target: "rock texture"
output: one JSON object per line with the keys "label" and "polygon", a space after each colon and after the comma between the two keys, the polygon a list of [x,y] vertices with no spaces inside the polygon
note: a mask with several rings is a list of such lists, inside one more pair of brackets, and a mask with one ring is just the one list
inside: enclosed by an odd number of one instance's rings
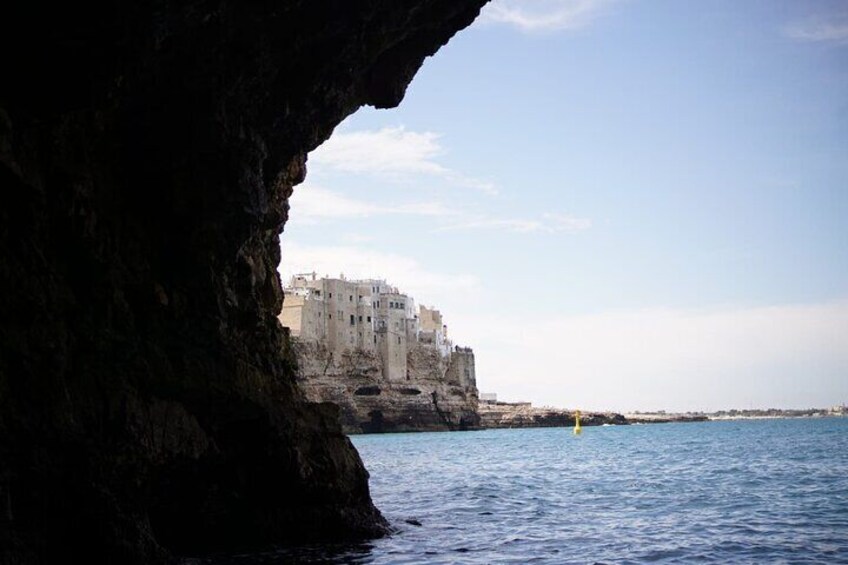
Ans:
{"label": "rock texture", "polygon": [[[534,407],[529,403],[487,402],[481,402],[478,411],[480,417],[481,425],[485,428],[521,428],[544,427],[573,427],[575,423],[575,417],[572,411],[554,408]],[[581,426],[618,425],[626,425],[630,423],[623,415],[615,413],[593,413],[581,413]]]}
{"label": "rock texture", "polygon": [[[348,433],[467,430],[480,428],[480,420],[477,414],[477,391],[473,375],[474,360],[472,351],[462,348],[454,351],[448,359],[442,357],[436,348],[422,344],[412,346],[407,355],[408,380],[392,381],[385,378],[380,357],[376,353],[359,349],[349,349],[334,355],[321,340],[293,340],[298,362],[298,381],[307,398],[315,401],[332,403],[340,407],[343,430]],[[465,377],[465,369],[470,366],[471,379]]]}
{"label": "rock texture", "polygon": [[328,137],[336,124],[361,105],[396,106],[423,60],[474,19],[485,0],[258,1],[202,0],[60,3],[33,0],[8,6],[0,20],[0,284],[0,563],[86,562],[145,563],[166,560],[172,555],[247,548],[294,539],[379,535],[386,525],[369,498],[366,470],[338,424],[336,407],[305,402],[296,389],[284,334],[276,319],[283,299],[275,269],[280,259],[277,238],[287,218],[287,198],[304,176],[306,153]]}

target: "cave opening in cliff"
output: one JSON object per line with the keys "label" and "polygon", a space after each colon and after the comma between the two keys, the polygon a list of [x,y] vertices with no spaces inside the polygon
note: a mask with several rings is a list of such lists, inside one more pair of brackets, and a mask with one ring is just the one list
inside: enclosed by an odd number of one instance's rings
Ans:
{"label": "cave opening in cliff", "polygon": [[[844,227],[844,44],[840,17],[826,2],[768,9],[723,1],[695,7],[604,1],[497,2],[473,25],[485,0],[378,0],[362,3],[280,1],[276,3],[203,2],[50,4],[39,0],[16,4],[0,23],[0,375],[0,563],[91,562],[147,563],[303,542],[371,538],[388,533],[389,523],[372,502],[366,470],[346,431],[478,428],[476,378],[511,404],[480,394],[493,409],[535,422],[572,425],[571,411],[534,411],[536,405],[605,409],[715,410],[724,404],[820,405],[840,393],[845,370]],[[347,375],[359,390],[357,411],[345,412],[334,402],[311,402],[298,379],[305,372]],[[327,345],[294,340],[278,321],[285,307],[307,302],[309,289],[319,290],[324,310],[299,313],[302,331],[333,321]],[[303,274],[302,289],[283,300],[281,283]],[[402,411],[386,409],[386,398],[404,399]],[[407,515],[400,522],[418,528],[422,520]],[[471,441],[460,455],[479,454]],[[606,423],[627,422],[616,413]]]}

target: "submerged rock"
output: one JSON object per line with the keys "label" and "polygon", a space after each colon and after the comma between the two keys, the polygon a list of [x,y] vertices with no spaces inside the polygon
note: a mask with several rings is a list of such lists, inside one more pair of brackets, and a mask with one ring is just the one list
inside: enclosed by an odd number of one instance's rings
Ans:
{"label": "submerged rock", "polygon": [[173,554],[193,555],[298,540],[381,535],[387,525],[369,498],[366,470],[339,426],[336,407],[306,402],[296,387],[288,339],[276,320],[283,299],[276,269],[281,257],[277,238],[286,220],[292,187],[304,179],[306,154],[328,137],[338,122],[362,105],[396,106],[422,61],[475,18],[484,0],[376,0],[369,3],[285,0],[269,3],[175,1],[164,3],[52,3],[36,0],[11,6],[0,22],[0,50],[4,58],[0,96],[0,546],[0,563],[85,562],[146,563],[166,560]]}

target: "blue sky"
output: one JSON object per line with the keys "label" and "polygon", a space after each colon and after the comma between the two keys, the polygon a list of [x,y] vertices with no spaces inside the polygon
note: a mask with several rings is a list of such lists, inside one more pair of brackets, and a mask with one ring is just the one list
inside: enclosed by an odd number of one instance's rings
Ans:
{"label": "blue sky", "polygon": [[456,341],[475,348],[480,389],[541,405],[620,410],[824,406],[848,401],[848,6],[844,2],[593,0],[495,0],[476,22],[425,63],[398,110],[362,109],[339,126],[331,139],[310,155],[307,181],[294,191],[290,221],[282,238],[284,276],[298,271],[386,277],[422,303],[441,307]]}

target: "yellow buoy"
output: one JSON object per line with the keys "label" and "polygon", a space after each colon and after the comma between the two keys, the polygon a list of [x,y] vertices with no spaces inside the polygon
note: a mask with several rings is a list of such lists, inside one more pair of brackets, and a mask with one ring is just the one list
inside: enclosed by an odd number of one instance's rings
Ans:
{"label": "yellow buoy", "polygon": [[573,431],[574,435],[578,435],[581,434],[582,430],[580,423],[580,413],[578,409],[576,412],[575,410],[575,425]]}

